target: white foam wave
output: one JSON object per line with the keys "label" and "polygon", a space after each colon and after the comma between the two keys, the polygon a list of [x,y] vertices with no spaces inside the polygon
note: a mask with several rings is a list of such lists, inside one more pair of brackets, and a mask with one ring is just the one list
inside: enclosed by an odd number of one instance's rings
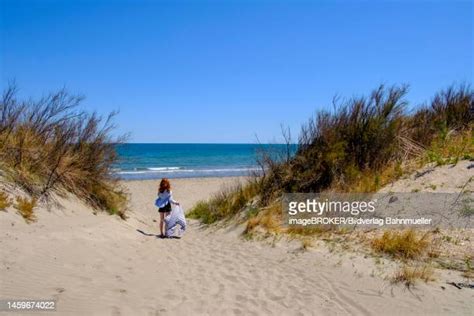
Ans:
{"label": "white foam wave", "polygon": [[183,168],[180,167],[149,167],[151,168],[146,168],[147,170],[154,171],[166,171],[179,170]]}
{"label": "white foam wave", "polygon": [[141,174],[165,173],[194,173],[198,174],[203,173],[221,173],[244,172],[259,171],[261,168],[227,168],[205,169],[183,169],[179,167],[159,167],[155,168],[146,168],[146,170],[125,170],[115,171],[116,174],[126,175]]}

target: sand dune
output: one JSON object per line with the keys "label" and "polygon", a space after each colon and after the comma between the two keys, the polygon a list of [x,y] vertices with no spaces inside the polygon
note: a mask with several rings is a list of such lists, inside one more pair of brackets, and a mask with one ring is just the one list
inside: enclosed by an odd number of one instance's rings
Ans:
{"label": "sand dune", "polygon": [[[462,281],[455,272],[439,272],[436,282],[418,285],[415,289],[409,290],[402,286],[391,285],[377,269],[372,258],[342,253],[332,253],[321,245],[305,253],[299,250],[299,242],[278,241],[272,246],[258,241],[244,241],[236,236],[241,232],[239,227],[223,229],[203,228],[193,220],[185,236],[182,240],[156,239],[158,215],[153,203],[157,182],[151,181],[124,183],[131,194],[130,220],[125,221],[103,214],[92,215],[92,211],[75,199],[61,200],[62,208],[54,207],[49,211],[44,208],[38,210],[38,222],[28,225],[11,210],[0,214],[1,237],[0,242],[0,298],[57,299],[57,314],[72,315],[241,315],[438,315],[442,314],[469,315],[474,309],[473,290],[459,290],[444,283],[448,281]],[[187,209],[199,199],[205,198],[225,184],[238,179],[224,178],[186,179],[173,181],[175,196]],[[387,260],[387,271],[392,268]]]}

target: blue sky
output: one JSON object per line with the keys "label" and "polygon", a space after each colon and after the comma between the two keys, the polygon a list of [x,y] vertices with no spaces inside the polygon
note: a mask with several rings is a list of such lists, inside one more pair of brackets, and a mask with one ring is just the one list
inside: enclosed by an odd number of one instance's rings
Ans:
{"label": "blue sky", "polygon": [[379,84],[407,83],[411,86],[409,96],[412,105],[428,100],[435,91],[453,83],[472,82],[473,66],[473,4],[467,1],[199,1],[0,1],[0,71],[2,88],[12,79],[16,80],[22,95],[35,97],[64,86],[72,92],[86,95],[84,108],[102,113],[119,110],[117,133],[130,132],[132,142],[255,142],[255,134],[264,142],[278,140],[281,122],[290,127],[295,135],[300,127],[316,110],[329,106],[335,93],[347,97],[367,93]]}

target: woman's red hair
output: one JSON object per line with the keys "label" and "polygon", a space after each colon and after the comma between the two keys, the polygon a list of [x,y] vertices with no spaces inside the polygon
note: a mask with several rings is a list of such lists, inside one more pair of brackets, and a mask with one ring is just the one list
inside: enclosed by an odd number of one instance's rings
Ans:
{"label": "woman's red hair", "polygon": [[160,193],[163,193],[165,191],[169,191],[171,190],[171,186],[169,180],[167,178],[163,178],[160,183],[159,190]]}

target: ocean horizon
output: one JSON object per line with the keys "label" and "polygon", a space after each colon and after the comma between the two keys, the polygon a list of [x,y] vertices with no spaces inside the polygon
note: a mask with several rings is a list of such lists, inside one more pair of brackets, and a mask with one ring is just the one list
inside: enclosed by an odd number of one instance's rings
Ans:
{"label": "ocean horizon", "polygon": [[264,150],[274,152],[282,151],[286,148],[284,144],[255,144],[229,143],[225,144],[209,143],[125,143],[116,145],[116,148],[119,158],[113,169],[115,175],[123,180],[135,180],[167,178],[221,177],[240,176],[247,176],[260,171],[257,161],[259,151]]}

